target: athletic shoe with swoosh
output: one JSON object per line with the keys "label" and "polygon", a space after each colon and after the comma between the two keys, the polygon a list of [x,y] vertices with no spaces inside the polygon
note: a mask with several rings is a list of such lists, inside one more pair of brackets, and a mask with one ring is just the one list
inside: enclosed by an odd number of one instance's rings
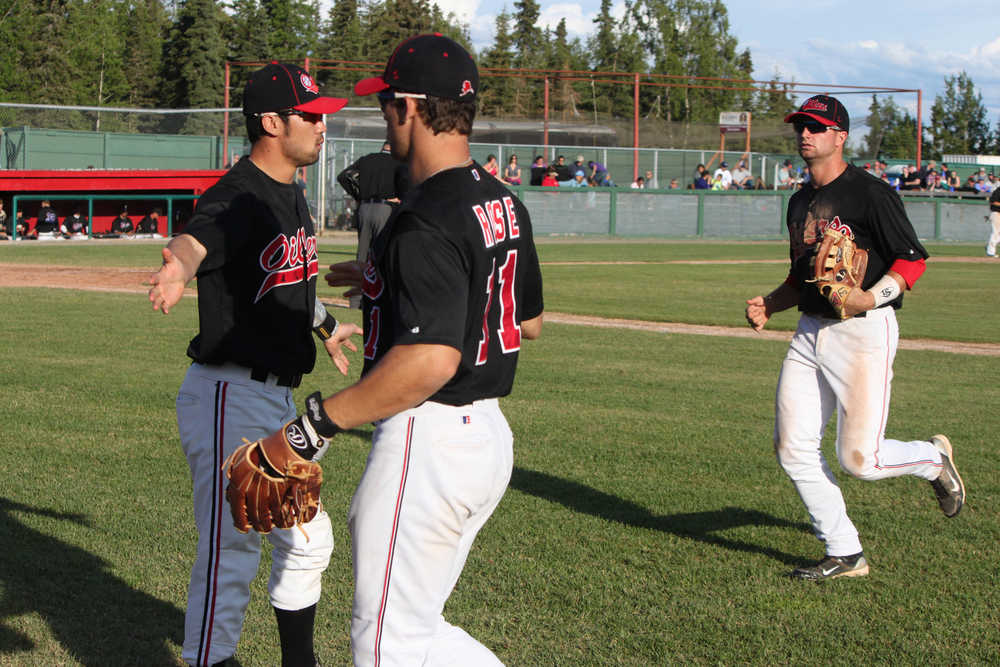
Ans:
{"label": "athletic shoe with swoosh", "polygon": [[833,579],[839,577],[858,577],[867,575],[869,571],[869,566],[862,552],[848,556],[828,556],[815,565],[797,568],[790,574],[792,578],[808,580],[816,580]]}
{"label": "athletic shoe with swoosh", "polygon": [[941,453],[942,463],[942,469],[938,477],[930,482],[937,497],[941,511],[949,518],[956,516],[964,504],[966,492],[964,484],[955,466],[952,445],[947,437],[939,434],[932,437],[930,442],[936,446]]}

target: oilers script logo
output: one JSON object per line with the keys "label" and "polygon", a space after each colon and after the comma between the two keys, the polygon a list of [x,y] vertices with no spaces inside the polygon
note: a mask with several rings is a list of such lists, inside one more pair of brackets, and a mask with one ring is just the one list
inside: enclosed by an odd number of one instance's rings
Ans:
{"label": "oilers script logo", "polygon": [[306,236],[303,228],[300,228],[294,236],[278,235],[264,248],[259,257],[259,265],[265,276],[255,298],[255,303],[271,290],[281,286],[307,281],[318,274],[318,259],[316,247],[316,240],[314,236]]}

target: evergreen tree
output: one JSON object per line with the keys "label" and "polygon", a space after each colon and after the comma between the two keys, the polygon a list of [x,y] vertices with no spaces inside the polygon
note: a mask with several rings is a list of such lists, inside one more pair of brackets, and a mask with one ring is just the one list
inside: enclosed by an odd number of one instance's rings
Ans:
{"label": "evergreen tree", "polygon": [[478,96],[480,115],[504,116],[507,111],[507,102],[512,97],[513,81],[509,76],[490,77],[486,68],[510,69],[514,62],[513,40],[510,28],[511,15],[504,9],[496,17],[494,43],[484,51],[481,60],[480,92]]}
{"label": "evergreen tree", "polygon": [[[175,108],[220,108],[223,102],[224,68],[225,61],[224,28],[227,17],[213,0],[184,0],[178,11],[177,19],[172,29],[164,65],[165,88],[169,93],[171,106]],[[220,132],[219,119],[211,118],[204,114],[192,114],[182,119],[178,132],[185,134],[216,134]]]}
{"label": "evergreen tree", "polygon": [[261,5],[266,21],[265,25],[267,33],[267,50],[264,56],[269,60],[277,60],[285,62],[293,62],[303,66],[305,58],[316,55],[318,50],[321,28],[319,5],[316,0],[261,0]]}
{"label": "evergreen tree", "polygon": [[934,138],[933,149],[937,154],[980,154],[986,152],[990,139],[990,134],[986,109],[982,102],[982,96],[976,90],[971,78],[965,71],[955,76],[945,76],[945,94],[936,96],[931,109],[931,132]]}
{"label": "evergreen tree", "polygon": [[128,102],[129,106],[148,107],[160,107],[165,104],[160,77],[162,67],[163,43],[169,29],[169,24],[166,11],[161,0],[132,0],[127,16],[127,24],[124,32],[125,38],[125,74],[129,85]]}
{"label": "evergreen tree", "polygon": [[[323,59],[354,61],[362,61],[364,57],[362,25],[358,10],[358,0],[335,0],[330,9],[320,48],[319,57]],[[318,71],[317,79],[325,95],[345,96],[352,90],[355,82],[364,76],[359,72],[327,69]],[[334,67],[347,67],[337,63]]]}

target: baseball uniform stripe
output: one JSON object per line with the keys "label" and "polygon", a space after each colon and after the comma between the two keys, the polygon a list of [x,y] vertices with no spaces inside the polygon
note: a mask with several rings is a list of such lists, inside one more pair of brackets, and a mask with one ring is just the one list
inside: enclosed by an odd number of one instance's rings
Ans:
{"label": "baseball uniform stripe", "polygon": [[406,437],[403,454],[402,469],[394,513],[381,599],[376,630],[374,653],[374,661],[375,667],[380,666],[380,651],[381,637],[387,601],[393,559],[401,509],[409,467],[410,455],[415,417],[410,417],[407,424]]}
{"label": "baseball uniform stripe", "polygon": [[215,619],[216,599],[218,588],[218,574],[221,551],[221,536],[223,473],[221,464],[224,454],[225,407],[228,382],[216,382],[215,416],[215,440],[213,450],[213,479],[211,517],[211,544],[209,557],[205,607],[203,617],[198,663],[208,665],[211,646],[211,637]]}

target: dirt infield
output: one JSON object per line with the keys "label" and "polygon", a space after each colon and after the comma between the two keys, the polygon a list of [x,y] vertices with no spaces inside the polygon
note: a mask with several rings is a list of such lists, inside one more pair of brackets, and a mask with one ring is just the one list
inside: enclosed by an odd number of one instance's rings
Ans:
{"label": "dirt infield", "polygon": [[[108,292],[145,293],[149,290],[148,280],[152,269],[62,266],[0,263],[0,287],[44,287]],[[617,328],[665,333],[702,335],[779,340],[790,340],[791,332],[772,331],[754,332],[748,328],[670,323],[584,316],[553,312],[545,312],[546,322],[609,328]],[[924,339],[905,339],[900,341],[900,350],[926,350],[986,356],[1000,356],[1000,344],[958,342]],[[325,299],[329,304],[347,306],[346,299]],[[188,288],[187,295],[194,296],[196,291]],[[954,258],[964,261],[976,261],[971,258]],[[947,261],[953,258],[940,258],[935,261]]]}

